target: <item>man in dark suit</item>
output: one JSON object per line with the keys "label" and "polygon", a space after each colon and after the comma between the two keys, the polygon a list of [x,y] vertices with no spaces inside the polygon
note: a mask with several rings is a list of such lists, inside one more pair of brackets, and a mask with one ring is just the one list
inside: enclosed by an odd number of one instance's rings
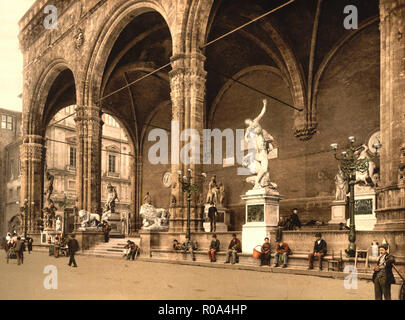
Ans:
{"label": "man in dark suit", "polygon": [[318,257],[319,265],[319,270],[322,270],[322,260],[325,255],[326,255],[327,251],[327,245],[326,241],[322,239],[322,235],[319,232],[315,234],[316,240],[314,244],[314,247],[313,252],[308,255],[308,259],[309,265],[308,269],[313,269],[313,259],[315,256]]}
{"label": "man in dark suit", "polygon": [[107,221],[104,221],[103,228],[104,235],[104,239],[105,243],[108,243],[109,241],[109,234],[111,230],[111,228]]}
{"label": "man in dark suit", "polygon": [[17,237],[17,239],[14,246],[16,254],[17,260],[17,265],[19,265],[23,263],[23,254],[24,246],[23,242],[20,237]]}
{"label": "man in dark suit", "polygon": [[238,263],[238,253],[242,252],[241,245],[241,243],[239,239],[238,240],[235,233],[231,235],[233,237],[229,244],[228,249],[226,256],[226,262],[224,263],[228,263],[230,262],[230,258],[232,255],[232,262],[230,263],[235,264],[237,261]]}
{"label": "man in dark suit", "polygon": [[294,208],[290,217],[291,228],[292,230],[299,229],[301,228],[301,224],[300,220],[298,216],[298,209],[296,208]]}
{"label": "man in dark suit", "polygon": [[73,263],[73,267],[77,267],[77,265],[75,259],[75,254],[79,249],[79,244],[77,240],[75,238],[75,234],[71,234],[71,238],[69,240],[67,244],[69,251],[69,255],[70,257],[68,265],[71,266]]}
{"label": "man in dark suit", "polygon": [[373,280],[375,291],[375,300],[382,300],[382,295],[384,295],[385,300],[391,300],[391,285],[395,283],[395,279],[392,270],[392,265],[396,263],[394,257],[387,252],[388,248],[388,244],[383,244],[379,247],[380,253],[378,260],[377,265],[374,269]]}
{"label": "man in dark suit", "polygon": [[220,248],[220,242],[217,238],[216,234],[213,234],[212,237],[212,239],[208,253],[208,255],[210,258],[210,262],[216,262],[216,254],[219,250]]}
{"label": "man in dark suit", "polygon": [[218,214],[217,208],[215,206],[213,202],[211,202],[208,211],[208,216],[210,220],[210,232],[215,232],[216,230],[216,218]]}

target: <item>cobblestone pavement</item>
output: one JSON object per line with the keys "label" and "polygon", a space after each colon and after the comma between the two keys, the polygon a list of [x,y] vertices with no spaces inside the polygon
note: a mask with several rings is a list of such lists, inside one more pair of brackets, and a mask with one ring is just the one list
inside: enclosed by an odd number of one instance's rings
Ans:
{"label": "cobblestone pavement", "polygon": [[[15,259],[6,264],[5,254],[3,249],[0,254],[0,299],[157,299],[213,299],[217,300],[226,299],[298,299],[302,300],[317,299],[373,299],[373,285],[370,281],[358,280],[358,289],[345,290],[343,280],[287,274],[255,272],[243,270],[232,270],[139,261],[130,261],[115,259],[86,256],[76,256],[78,268],[69,267],[67,257],[53,258],[42,252],[34,252],[30,255],[25,254],[25,263],[18,267]],[[44,281],[47,276],[43,269],[48,265],[53,265],[57,268],[58,289],[45,289]],[[392,289],[393,298],[398,299],[399,285],[394,285]]]}

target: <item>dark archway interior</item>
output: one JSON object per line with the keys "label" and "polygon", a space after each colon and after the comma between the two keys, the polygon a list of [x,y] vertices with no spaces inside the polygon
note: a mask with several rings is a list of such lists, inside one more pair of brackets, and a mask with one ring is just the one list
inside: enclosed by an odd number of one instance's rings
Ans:
{"label": "dark archway interior", "polygon": [[43,121],[43,125],[42,128],[46,128],[52,118],[62,109],[68,106],[76,104],[76,93],[75,82],[73,74],[70,69],[65,69],[60,73],[54,81],[49,91],[45,105],[44,112],[42,117]]}
{"label": "dark archway interior", "polygon": [[[108,59],[104,73],[102,92],[103,96],[108,94],[138,79],[153,70],[167,63],[172,55],[172,44],[170,32],[166,23],[161,15],[156,12],[148,12],[137,17],[125,27],[116,41]],[[139,137],[148,118],[159,104],[170,99],[170,90],[167,72],[170,71],[165,69],[164,73],[158,73],[143,80],[114,95],[103,100],[102,109],[121,120],[140,149],[141,145]],[[167,110],[169,115],[171,110]]]}
{"label": "dark archway interior", "polygon": [[[380,53],[378,22],[378,1],[346,0],[342,1],[324,0],[320,8],[319,26],[316,36],[316,44],[312,51],[313,59],[311,63],[311,45],[313,41],[313,29],[317,10],[318,0],[296,1],[296,2],[205,48],[207,76],[206,120],[209,127],[222,129],[244,129],[244,119],[256,117],[261,111],[263,95],[229,80],[225,75],[230,76],[243,73],[238,80],[290,104],[294,104],[293,76],[301,80],[305,102],[314,92],[314,78],[325,60],[343,39],[353,36],[343,44],[330,59],[321,75],[316,94],[309,104],[316,99],[314,116],[317,121],[317,131],[310,141],[300,141],[294,135],[294,110],[270,99],[267,112],[260,124],[274,136],[277,152],[269,162],[271,180],[278,184],[280,192],[285,198],[280,207],[281,215],[288,215],[292,207],[298,207],[304,221],[316,218],[327,222],[330,218],[330,202],[333,197],[335,186],[333,182],[337,167],[329,150],[330,143],[335,142],[345,146],[348,136],[354,135],[365,144],[371,133],[379,129]],[[286,1],[245,0],[215,0],[210,19],[207,41],[211,41],[224,34],[278,6]],[[235,166],[213,165],[204,170],[217,175],[217,181],[223,181],[227,189],[228,207],[235,211],[233,226],[239,230],[244,221],[244,203],[239,196],[252,187],[244,181],[245,177],[237,177],[239,184],[234,183],[236,172]],[[355,5],[359,13],[359,30],[345,30],[343,23],[345,18],[344,9],[346,5]],[[365,28],[360,27],[372,19],[376,21]],[[272,72],[269,67],[277,68],[279,72]]]}

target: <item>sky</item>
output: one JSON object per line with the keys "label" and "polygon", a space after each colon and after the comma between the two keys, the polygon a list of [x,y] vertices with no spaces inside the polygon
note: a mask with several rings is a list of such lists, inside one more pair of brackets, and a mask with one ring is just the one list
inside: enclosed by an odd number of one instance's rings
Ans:
{"label": "sky", "polygon": [[4,0],[0,0],[0,108],[8,109],[16,111],[22,111],[22,99],[18,97],[22,92],[22,86],[23,82],[22,77],[22,71],[23,59],[21,51],[19,49],[18,35],[19,31],[18,22],[35,1],[36,0],[16,0],[12,1]]}

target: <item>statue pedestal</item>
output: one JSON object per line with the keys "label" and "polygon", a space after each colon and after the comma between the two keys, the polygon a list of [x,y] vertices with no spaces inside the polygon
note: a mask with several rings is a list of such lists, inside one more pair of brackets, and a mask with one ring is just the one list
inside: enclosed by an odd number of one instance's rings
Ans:
{"label": "statue pedestal", "polygon": [[108,218],[108,222],[111,228],[110,235],[111,236],[124,236],[125,234],[125,230],[122,230],[121,214],[117,212],[113,213],[110,214],[112,215]]}
{"label": "statue pedestal", "polygon": [[[357,231],[372,231],[377,221],[375,212],[376,204],[376,196],[374,188],[367,186],[355,185],[355,226]],[[351,219],[347,219],[347,224],[349,225]]]}
{"label": "statue pedestal", "polygon": [[338,225],[341,223],[346,224],[346,201],[344,200],[336,200],[332,202],[331,211],[331,219],[328,223],[328,224],[333,225]]}
{"label": "statue pedestal", "polygon": [[[229,209],[222,207],[217,207],[218,214],[216,218],[216,232],[227,232],[230,224],[230,216],[231,212]],[[209,204],[206,204],[204,208],[204,212],[205,222],[203,223],[204,231],[206,232],[210,232],[210,221],[208,215],[208,210],[210,206]]]}
{"label": "statue pedestal", "polygon": [[258,245],[263,245],[265,237],[270,237],[270,232],[277,229],[279,218],[279,203],[282,198],[276,189],[263,188],[262,189],[250,190],[240,197],[246,202],[246,222],[242,228],[242,252],[247,253],[252,253],[254,248]]}

